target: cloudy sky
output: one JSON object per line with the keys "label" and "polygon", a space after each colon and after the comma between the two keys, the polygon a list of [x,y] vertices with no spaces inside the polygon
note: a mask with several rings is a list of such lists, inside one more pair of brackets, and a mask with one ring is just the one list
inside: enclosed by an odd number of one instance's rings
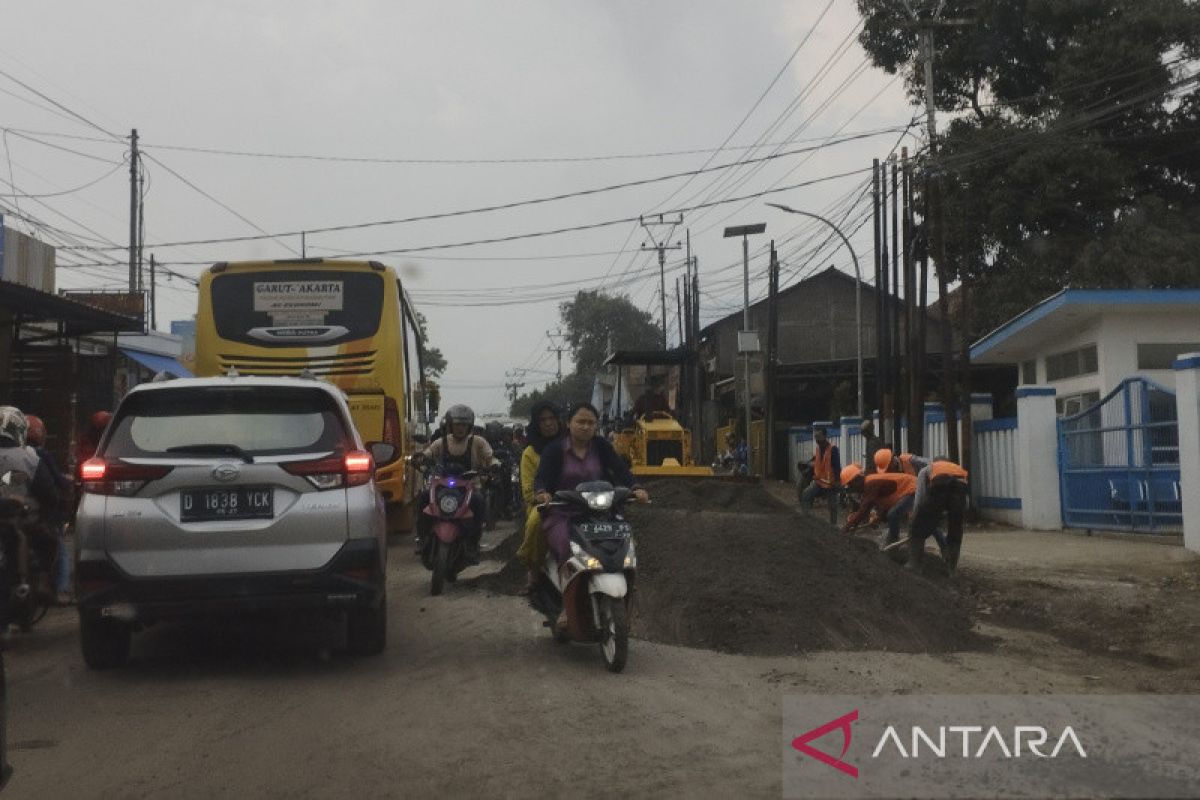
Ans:
{"label": "cloudy sky", "polygon": [[[529,388],[547,380],[556,364],[546,333],[558,326],[558,303],[583,287],[621,292],[659,317],[658,269],[637,216],[684,210],[672,243],[689,231],[700,269],[704,323],[733,312],[741,306],[740,243],[721,238],[724,226],[764,221],[783,258],[785,285],[832,264],[850,272],[850,259],[823,227],[763,206],[765,199],[832,216],[850,231],[866,219],[870,159],[889,154],[914,114],[899,81],[870,66],[854,38],[860,23],[853,0],[590,2],[559,0],[388,2],[301,0],[200,0],[190,3],[44,0],[6,5],[0,56],[0,110],[5,160],[0,163],[0,205],[8,225],[59,245],[58,287],[119,287],[126,282],[129,130],[138,128],[148,176],[145,250],[177,275],[159,282],[159,329],[195,313],[194,279],[211,261],[294,257],[305,229],[309,256],[365,253],[398,267],[450,365],[443,381],[446,402],[465,401],[482,413],[506,408],[503,384],[520,369]],[[771,160],[505,210],[415,223],[366,225],[603,188],[769,156]],[[674,278],[681,273],[682,251],[668,253],[668,324],[675,341]],[[754,248],[752,294],[765,295],[765,258]],[[870,261],[869,223],[852,238],[866,266]],[[742,201],[730,200],[799,184],[808,185]],[[555,235],[529,234],[614,223]],[[172,244],[260,236],[237,242]]]}

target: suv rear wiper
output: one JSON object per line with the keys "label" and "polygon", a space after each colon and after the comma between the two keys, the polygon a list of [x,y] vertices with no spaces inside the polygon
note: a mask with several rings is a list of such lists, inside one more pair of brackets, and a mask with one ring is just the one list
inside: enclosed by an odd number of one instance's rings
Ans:
{"label": "suv rear wiper", "polygon": [[230,444],[193,444],[170,447],[165,450],[171,453],[183,453],[229,455],[237,456],[246,463],[254,463],[253,456],[236,445]]}

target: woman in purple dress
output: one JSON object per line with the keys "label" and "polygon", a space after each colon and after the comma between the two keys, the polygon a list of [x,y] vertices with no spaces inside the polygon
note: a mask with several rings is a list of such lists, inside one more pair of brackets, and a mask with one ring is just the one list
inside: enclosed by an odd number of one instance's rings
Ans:
{"label": "woman in purple dress", "polygon": [[[552,500],[554,492],[563,489],[574,489],[577,484],[588,481],[604,480],[616,486],[625,486],[633,489],[634,497],[640,502],[648,502],[648,493],[638,485],[629,468],[606,439],[598,435],[597,429],[599,414],[590,403],[578,403],[571,408],[568,417],[568,436],[545,448],[534,481],[535,498],[540,505]],[[548,548],[560,566],[570,557],[569,532],[570,517],[567,512],[554,508],[543,517],[543,530]]]}

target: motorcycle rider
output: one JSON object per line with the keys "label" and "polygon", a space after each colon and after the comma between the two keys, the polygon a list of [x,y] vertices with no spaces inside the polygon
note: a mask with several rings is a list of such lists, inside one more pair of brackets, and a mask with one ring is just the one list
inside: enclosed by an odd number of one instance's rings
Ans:
{"label": "motorcycle rider", "polygon": [[64,510],[71,495],[72,482],[59,468],[52,454],[45,448],[47,433],[45,425],[41,418],[34,415],[27,415],[27,444],[35,451],[42,463],[47,466],[57,489],[58,501],[51,506],[41,506],[39,510],[43,521],[52,537],[56,539],[58,545],[57,556],[52,573],[57,603],[61,606],[71,604],[71,563],[64,537]]}
{"label": "motorcycle rider", "polygon": [[563,433],[558,410],[552,402],[542,400],[532,406],[526,439],[528,443],[521,456],[520,478],[524,508],[523,542],[517,552],[518,559],[528,568],[528,579],[525,592],[529,593],[537,583],[540,570],[545,558],[546,547],[542,529],[541,514],[537,511],[534,493],[534,479],[540,465],[541,455],[545,448],[558,440]]}
{"label": "motorcycle rider", "polygon": [[[483,436],[474,433],[475,414],[467,405],[455,404],[447,410],[440,433],[421,454],[423,460],[430,460],[460,473],[472,470],[482,472],[498,464],[491,447]],[[464,540],[466,560],[473,564],[479,564],[479,546],[486,509],[485,499],[476,481],[475,489],[471,494],[470,506],[472,515]]]}
{"label": "motorcycle rider", "polygon": [[[26,482],[28,495],[37,501],[39,511],[57,508],[59,501],[59,494],[49,467],[26,442],[28,425],[25,415],[17,408],[3,405],[0,409],[0,475],[11,473],[21,474]],[[27,532],[29,545],[36,550],[40,559],[48,566],[54,563],[56,556],[57,540],[51,538],[41,531],[36,530]],[[0,590],[0,598],[8,598],[8,586]],[[51,587],[47,585],[42,590],[49,592]],[[15,555],[10,551],[7,555],[11,558]]]}

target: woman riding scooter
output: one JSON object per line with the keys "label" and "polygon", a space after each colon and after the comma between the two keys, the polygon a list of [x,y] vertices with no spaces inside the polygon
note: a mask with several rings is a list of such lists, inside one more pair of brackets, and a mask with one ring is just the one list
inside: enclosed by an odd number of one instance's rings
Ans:
{"label": "woman riding scooter", "polygon": [[[640,502],[648,502],[649,497],[646,491],[637,484],[629,468],[607,440],[597,434],[599,413],[589,402],[575,404],[568,415],[568,435],[559,442],[545,448],[534,481],[535,498],[539,504],[548,504],[559,489],[572,489],[580,483],[600,480],[632,489],[635,498]],[[569,533],[570,517],[563,509],[552,508],[544,515],[542,527],[547,546],[560,566],[570,557]],[[566,624],[565,609],[557,621],[560,627]]]}
{"label": "woman riding scooter", "polygon": [[543,535],[541,514],[537,512],[534,494],[534,478],[538,470],[542,454],[546,447],[560,440],[563,432],[557,408],[549,401],[541,401],[532,406],[529,426],[526,432],[527,445],[521,456],[520,480],[524,505],[524,537],[516,556],[529,570],[529,579],[525,592],[529,593],[537,582],[540,569],[545,559],[546,546]]}

